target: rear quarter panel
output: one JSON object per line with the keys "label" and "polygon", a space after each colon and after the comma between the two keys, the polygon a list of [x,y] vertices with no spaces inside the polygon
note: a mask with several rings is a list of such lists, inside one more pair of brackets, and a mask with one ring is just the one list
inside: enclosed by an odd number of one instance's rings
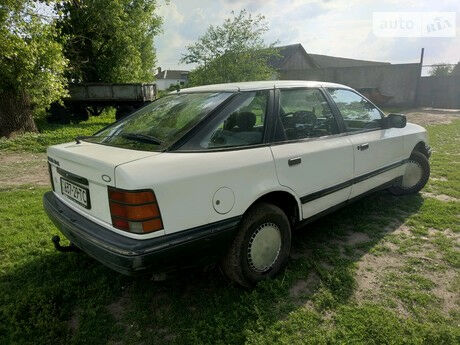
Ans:
{"label": "rear quarter panel", "polygon": [[[166,233],[171,233],[242,215],[253,202],[263,195],[271,191],[287,189],[280,186],[277,179],[273,158],[269,146],[249,149],[229,151],[193,153],[165,153],[119,166],[115,170],[117,187],[127,189],[152,188],[156,194]],[[219,214],[214,209],[212,200],[215,193],[220,187],[226,187],[232,189],[235,199],[233,207],[227,214]]]}

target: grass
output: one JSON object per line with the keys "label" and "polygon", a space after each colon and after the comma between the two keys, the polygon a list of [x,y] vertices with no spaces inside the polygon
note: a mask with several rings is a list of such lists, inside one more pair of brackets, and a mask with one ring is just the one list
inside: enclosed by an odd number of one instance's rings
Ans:
{"label": "grass", "polygon": [[[458,344],[460,340],[460,311],[459,306],[460,284],[459,225],[460,205],[459,200],[441,201],[434,196],[441,194],[457,199],[460,192],[459,146],[460,120],[451,124],[428,127],[434,152],[431,160],[432,178],[425,190],[433,194],[395,197],[385,192],[378,193],[330,215],[294,234],[292,257],[285,272],[274,280],[261,283],[253,290],[244,290],[230,285],[216,268],[183,272],[164,282],[153,282],[150,277],[130,278],[116,274],[82,253],[59,253],[53,249],[49,239],[57,231],[42,211],[41,196],[48,189],[29,185],[0,190],[0,344],[243,344],[334,344],[339,343],[362,344]],[[76,129],[66,131],[59,127],[54,134],[42,133],[48,143],[59,137],[73,136]],[[27,148],[26,139],[18,138],[14,144],[1,143],[2,147]]]}
{"label": "grass", "polygon": [[91,135],[103,127],[115,121],[115,112],[113,109],[104,112],[99,116],[90,117],[88,121],[83,121],[77,124],[68,125],[50,124],[43,120],[37,122],[39,133],[27,133],[16,137],[12,139],[0,138],[0,151],[21,152],[46,152],[46,148],[51,145],[72,141],[75,137],[83,135]]}

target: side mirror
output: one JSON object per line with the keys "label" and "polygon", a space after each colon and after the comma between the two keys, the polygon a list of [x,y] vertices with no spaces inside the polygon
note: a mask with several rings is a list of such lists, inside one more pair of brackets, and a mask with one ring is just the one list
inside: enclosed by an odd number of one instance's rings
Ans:
{"label": "side mirror", "polygon": [[385,128],[403,128],[406,126],[407,120],[405,115],[392,113],[390,114],[384,118],[385,124]]}

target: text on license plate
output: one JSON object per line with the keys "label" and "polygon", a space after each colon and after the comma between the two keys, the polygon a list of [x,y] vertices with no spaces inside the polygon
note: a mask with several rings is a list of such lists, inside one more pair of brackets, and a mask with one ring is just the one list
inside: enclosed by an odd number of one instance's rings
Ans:
{"label": "text on license plate", "polygon": [[63,178],[61,178],[61,190],[62,194],[66,196],[71,199],[71,200],[76,202],[87,208],[91,207],[90,206],[89,199],[89,190],[87,189],[74,184],[67,180]]}

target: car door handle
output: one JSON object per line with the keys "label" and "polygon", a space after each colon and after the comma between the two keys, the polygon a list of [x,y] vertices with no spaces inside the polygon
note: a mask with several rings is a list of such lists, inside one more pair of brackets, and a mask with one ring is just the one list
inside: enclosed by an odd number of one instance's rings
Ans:
{"label": "car door handle", "polygon": [[357,149],[363,151],[369,149],[369,144],[367,143],[363,144],[361,144],[357,146]]}
{"label": "car door handle", "polygon": [[295,158],[292,158],[288,160],[288,165],[290,166],[297,165],[301,163],[301,158],[299,157]]}

